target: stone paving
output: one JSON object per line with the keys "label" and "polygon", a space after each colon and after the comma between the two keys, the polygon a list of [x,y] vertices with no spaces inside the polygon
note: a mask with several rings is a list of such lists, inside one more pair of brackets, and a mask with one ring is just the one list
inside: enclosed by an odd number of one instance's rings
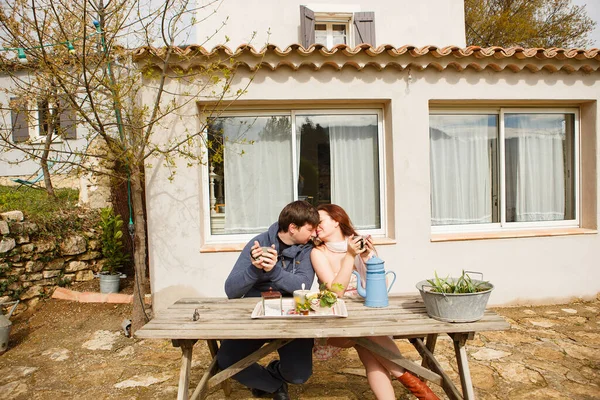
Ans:
{"label": "stone paving", "polygon": [[[164,399],[176,397],[180,358],[180,351],[172,347],[168,341],[127,339],[122,333],[119,325],[130,312],[129,304],[84,304],[48,299],[33,316],[16,317],[9,350],[0,357],[0,399]],[[466,345],[477,399],[600,399],[600,300],[590,302],[573,302],[567,305],[503,308],[495,309],[511,323],[511,331],[480,333]],[[305,385],[290,387],[292,399],[375,399],[366,381],[362,367],[353,349],[348,349],[329,362],[315,362],[313,375]],[[451,377],[458,383],[451,340],[441,337],[435,350],[439,360]],[[204,344],[198,343],[194,352],[192,384],[198,381],[208,361],[208,352]],[[231,399],[251,399],[251,392],[234,382]],[[406,358],[418,360],[417,352],[406,341],[397,341]],[[413,399],[398,382],[393,382],[399,399]],[[208,397],[212,400],[226,399],[221,391],[215,391]],[[436,385],[431,386],[442,399],[447,398]]]}

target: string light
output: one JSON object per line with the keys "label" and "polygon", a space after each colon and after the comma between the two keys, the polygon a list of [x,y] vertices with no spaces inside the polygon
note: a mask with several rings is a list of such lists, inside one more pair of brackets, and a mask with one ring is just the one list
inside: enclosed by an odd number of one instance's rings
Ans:
{"label": "string light", "polygon": [[27,57],[25,52],[23,48],[18,48],[17,50],[17,54],[18,60],[22,63],[27,63]]}
{"label": "string light", "polygon": [[[70,54],[75,54],[76,50],[73,44],[74,41],[68,41],[48,44],[44,44],[37,46],[28,47],[0,48],[0,51],[17,51],[17,58],[19,62],[24,63],[28,63],[26,51],[34,49],[39,49],[49,47],[53,47],[61,45],[65,46]],[[86,36],[86,39],[91,38],[91,37],[102,33],[101,31],[100,24],[97,20],[93,20],[93,24],[96,30],[93,34]]]}

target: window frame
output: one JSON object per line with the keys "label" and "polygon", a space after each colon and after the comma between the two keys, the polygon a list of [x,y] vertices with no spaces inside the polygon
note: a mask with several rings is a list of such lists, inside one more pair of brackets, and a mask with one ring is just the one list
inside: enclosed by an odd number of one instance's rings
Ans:
{"label": "window frame", "polygon": [[315,44],[319,44],[316,39],[316,24],[326,24],[326,43],[322,44],[329,49],[333,48],[333,25],[346,25],[346,45],[353,47],[354,45],[354,17],[352,13],[334,13],[314,12],[315,17],[314,21],[315,29]]}
{"label": "window frame", "polygon": [[[206,115],[201,117],[204,122],[209,118],[234,117],[241,117],[290,116],[292,128],[291,162],[293,167],[298,162],[297,157],[296,137],[297,133],[296,117],[307,115],[377,115],[377,126],[379,185],[380,228],[360,230],[360,234],[368,234],[374,237],[387,237],[387,216],[386,201],[387,197],[385,165],[385,145],[384,141],[385,135],[385,128],[383,108],[379,107],[368,108],[362,107],[353,108],[349,107],[339,108],[331,107],[316,109],[312,108],[292,107],[282,109],[276,108],[262,109],[242,109],[223,112],[215,116]],[[210,205],[210,169],[208,161],[208,152],[203,148],[203,158],[201,168],[201,180],[203,188],[203,208],[202,217],[205,221],[202,225],[205,233],[204,240],[205,245],[240,243],[246,243],[261,232],[245,234],[213,234],[211,230],[211,217],[214,212]],[[292,176],[293,182],[298,182],[298,173],[297,168],[292,168]],[[298,200],[298,189],[297,184],[293,184],[293,199]],[[209,126],[205,123],[205,134]]]}
{"label": "window frame", "polygon": [[[61,130],[66,129],[63,125],[61,110],[57,102],[49,102],[42,100],[36,100],[33,104],[30,100],[26,104],[26,110],[24,110],[25,118],[27,122],[27,139],[17,143],[22,143],[27,142],[31,144],[40,144],[46,141],[47,133],[47,127],[42,120],[43,113],[52,114],[55,121],[54,131],[51,137],[52,144],[61,143],[66,140],[77,140],[76,122],[73,122],[73,126],[75,137],[64,136],[60,134]],[[12,117],[11,119],[11,130],[12,128]],[[11,134],[11,141],[13,140]]]}
{"label": "window frame", "polygon": [[53,143],[55,138],[60,138],[59,132],[61,127],[60,122],[59,108],[57,104],[48,101],[38,100],[36,103],[36,109],[32,111],[32,119],[33,127],[38,129],[33,129],[33,132],[37,135],[31,135],[30,141],[37,142],[44,141],[47,135],[48,126],[42,119],[42,114],[50,115],[55,120],[54,131],[52,135]]}
{"label": "window frame", "polygon": [[[500,219],[498,223],[453,225],[432,225],[430,221],[431,234],[505,231],[557,228],[579,228],[581,223],[581,185],[580,178],[581,174],[580,153],[581,132],[580,123],[580,109],[576,107],[542,107],[533,106],[529,107],[476,107],[472,108],[464,107],[457,108],[443,107],[430,108],[428,115],[498,115],[498,154],[497,167],[499,171],[498,180]],[[574,192],[575,219],[556,221],[506,222],[506,198],[505,127],[504,114],[574,114],[573,124],[574,168]],[[430,182],[430,213],[431,211],[431,180]],[[431,152],[429,158],[429,167],[431,170]]]}

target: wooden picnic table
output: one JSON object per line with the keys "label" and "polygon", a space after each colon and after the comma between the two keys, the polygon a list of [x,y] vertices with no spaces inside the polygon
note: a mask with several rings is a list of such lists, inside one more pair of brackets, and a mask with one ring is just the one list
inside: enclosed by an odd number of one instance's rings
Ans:
{"label": "wooden picnic table", "polygon": [[[326,324],[319,318],[273,319],[251,319],[251,313],[260,298],[231,299],[219,298],[183,298],[159,314],[134,334],[138,337],[150,339],[171,339],[174,346],[182,349],[182,359],[177,400],[187,400],[193,347],[197,340],[205,340],[213,358],[193,393],[191,399],[204,398],[212,388],[221,385],[227,396],[231,391],[227,379],[296,338],[351,337],[362,346],[380,355],[426,380],[441,386],[450,399],[474,399],[474,395],[465,346],[466,341],[474,337],[475,332],[503,330],[509,329],[510,325],[501,316],[488,309],[481,320],[469,323],[446,323],[428,317],[420,295],[390,296],[388,308],[366,308],[361,300],[345,299],[348,314],[348,318],[328,318]],[[273,339],[257,351],[219,373],[216,358],[219,339],[262,339]],[[448,334],[453,341],[462,389],[461,394],[434,356],[435,345],[439,334]],[[397,339],[408,339],[423,358],[421,364],[399,357],[366,338],[370,336],[392,336]]]}

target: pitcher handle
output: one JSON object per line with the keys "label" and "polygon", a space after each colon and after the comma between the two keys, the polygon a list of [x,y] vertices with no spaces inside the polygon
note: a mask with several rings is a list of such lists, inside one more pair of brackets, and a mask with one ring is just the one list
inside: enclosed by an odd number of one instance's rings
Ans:
{"label": "pitcher handle", "polygon": [[388,288],[387,291],[388,294],[392,287],[395,282],[396,278],[396,275],[394,271],[387,271],[385,275],[386,275],[386,279],[388,274],[393,274],[393,279],[391,283],[390,283]]}

